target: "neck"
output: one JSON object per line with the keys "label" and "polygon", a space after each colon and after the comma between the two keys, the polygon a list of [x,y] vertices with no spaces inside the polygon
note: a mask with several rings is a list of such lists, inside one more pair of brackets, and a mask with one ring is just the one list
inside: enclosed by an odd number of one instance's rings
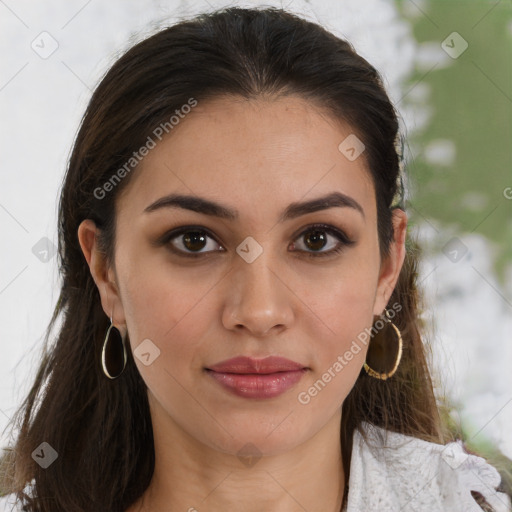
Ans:
{"label": "neck", "polygon": [[184,431],[150,398],[152,413],[155,453],[155,467],[151,482],[145,493],[127,512],[179,512],[223,512],[227,510],[243,510],[247,512],[302,512],[306,511],[340,512],[344,488],[344,472],[341,456],[340,432],[341,410],[337,412],[319,432],[292,450],[275,455],[249,454],[245,456],[220,451],[197,441]]}

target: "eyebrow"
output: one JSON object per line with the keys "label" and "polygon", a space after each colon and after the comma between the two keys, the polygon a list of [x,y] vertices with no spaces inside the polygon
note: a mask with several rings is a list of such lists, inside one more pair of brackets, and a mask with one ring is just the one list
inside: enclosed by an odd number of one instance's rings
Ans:
{"label": "eyebrow", "polygon": [[[232,221],[236,220],[239,214],[237,210],[198,196],[177,194],[170,194],[157,200],[144,209],[144,213],[152,212],[164,208],[180,208]],[[363,208],[356,200],[349,196],[340,192],[334,192],[327,195],[308,201],[291,203],[282,213],[279,222],[293,219],[306,214],[335,207],[347,207],[357,210],[365,219],[365,214]]]}

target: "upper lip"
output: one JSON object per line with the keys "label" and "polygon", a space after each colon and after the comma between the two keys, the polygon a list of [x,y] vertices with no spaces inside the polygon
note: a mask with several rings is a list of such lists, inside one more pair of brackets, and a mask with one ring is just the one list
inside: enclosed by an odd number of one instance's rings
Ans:
{"label": "upper lip", "polygon": [[261,359],[256,359],[244,356],[240,356],[223,361],[207,368],[216,372],[226,373],[249,374],[267,374],[288,371],[294,371],[306,368],[304,365],[282,357],[271,356]]}

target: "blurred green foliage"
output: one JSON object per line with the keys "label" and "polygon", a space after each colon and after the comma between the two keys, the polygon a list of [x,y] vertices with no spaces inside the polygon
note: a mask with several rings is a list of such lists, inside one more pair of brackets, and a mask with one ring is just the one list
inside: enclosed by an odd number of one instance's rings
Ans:
{"label": "blurred green foliage", "polygon": [[[468,0],[459,1],[445,0],[396,0],[402,16],[411,23],[415,39],[419,44],[432,43],[440,48],[443,41],[454,32],[458,32],[468,43],[467,49],[456,59],[448,58],[450,65],[446,68],[440,59],[437,67],[435,60],[414,72],[404,87],[405,94],[398,108],[403,104],[414,104],[414,94],[406,94],[420,83],[429,86],[430,95],[426,103],[432,111],[427,127],[411,137],[409,144],[417,149],[413,152],[408,171],[413,187],[411,223],[420,222],[425,218],[436,220],[442,226],[448,226],[460,233],[477,233],[486,237],[493,246],[494,267],[499,281],[504,284],[505,270],[512,263],[512,199],[504,197],[504,190],[512,185],[512,1]],[[455,161],[449,166],[426,161],[425,150],[435,139],[447,139],[455,143]]]}

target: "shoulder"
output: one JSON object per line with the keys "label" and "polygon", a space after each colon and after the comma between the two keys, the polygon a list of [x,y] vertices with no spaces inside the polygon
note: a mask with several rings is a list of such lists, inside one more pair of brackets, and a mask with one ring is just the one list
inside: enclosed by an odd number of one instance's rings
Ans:
{"label": "shoulder", "polygon": [[497,470],[482,458],[465,452],[461,442],[454,442],[444,445],[429,442],[416,438],[388,431],[364,422],[362,426],[363,434],[356,430],[354,435],[350,471],[347,512],[366,510],[395,511],[404,507],[408,510],[435,512],[449,510],[453,512],[482,512],[482,508],[476,502],[474,496],[482,496],[495,512],[508,512],[512,510],[508,496],[496,490],[502,480]]}
{"label": "shoulder", "polygon": [[[17,493],[13,492],[0,497],[0,512],[24,512],[26,509],[18,498]],[[29,498],[33,496],[34,480],[26,484],[22,491],[22,495]]]}
{"label": "shoulder", "polygon": [[0,512],[21,512],[22,508],[16,505],[16,494],[9,494],[4,496],[0,497]]}

